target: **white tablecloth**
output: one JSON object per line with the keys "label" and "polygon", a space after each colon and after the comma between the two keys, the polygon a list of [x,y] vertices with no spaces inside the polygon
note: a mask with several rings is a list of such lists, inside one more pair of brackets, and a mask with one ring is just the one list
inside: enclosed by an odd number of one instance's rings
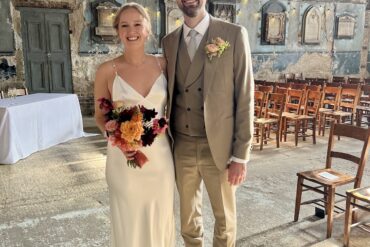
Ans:
{"label": "white tablecloth", "polygon": [[82,117],[78,97],[73,94],[50,94],[40,93],[17,97],[14,99],[0,99],[0,164],[11,164],[36,152],[66,141],[83,136],[83,128]]}

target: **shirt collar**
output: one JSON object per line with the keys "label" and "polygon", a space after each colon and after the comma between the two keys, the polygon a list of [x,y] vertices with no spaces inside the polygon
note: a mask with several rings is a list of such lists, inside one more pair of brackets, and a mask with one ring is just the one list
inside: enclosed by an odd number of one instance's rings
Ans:
{"label": "shirt collar", "polygon": [[[209,26],[210,22],[210,17],[208,13],[207,13],[203,19],[198,24],[198,25],[193,28],[196,31],[203,36],[206,32]],[[187,37],[189,33],[192,28],[188,27],[184,22],[183,26],[183,30],[184,38],[186,38]]]}

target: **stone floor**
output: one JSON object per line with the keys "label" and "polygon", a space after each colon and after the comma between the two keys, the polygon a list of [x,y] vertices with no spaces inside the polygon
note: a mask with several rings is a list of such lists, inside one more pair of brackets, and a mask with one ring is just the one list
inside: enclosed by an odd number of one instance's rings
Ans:
{"label": "stone floor", "polygon": [[[105,170],[106,143],[100,134],[73,140],[34,154],[12,165],[0,165],[0,246],[5,247],[22,246],[37,247],[64,246],[68,247],[87,246],[109,246],[109,211]],[[291,138],[278,149],[274,146],[274,142],[269,143],[262,152],[256,147],[252,154],[252,158],[248,167],[248,179],[237,191],[238,224],[237,243],[238,247],[255,246],[312,246],[321,247],[342,246],[343,226],[343,216],[337,218],[334,223],[333,238],[325,240],[326,220],[314,217],[314,206],[302,206],[299,222],[292,222],[293,217],[296,182],[295,172],[322,167],[325,161],[327,144],[327,137],[319,137],[316,145],[312,145],[311,139],[305,142],[300,141],[299,146],[295,148]],[[205,247],[212,246],[213,218],[208,199],[205,195],[203,211],[205,230]],[[370,234],[358,228],[354,228],[351,233],[351,246],[370,246]],[[358,144],[343,137],[338,143],[339,148],[349,150],[355,154],[361,148]],[[178,199],[176,194],[175,206],[177,237],[176,247],[184,246],[179,231]],[[97,132],[92,119],[85,118],[85,131],[91,133]],[[363,185],[370,185],[370,166],[364,172]]]}

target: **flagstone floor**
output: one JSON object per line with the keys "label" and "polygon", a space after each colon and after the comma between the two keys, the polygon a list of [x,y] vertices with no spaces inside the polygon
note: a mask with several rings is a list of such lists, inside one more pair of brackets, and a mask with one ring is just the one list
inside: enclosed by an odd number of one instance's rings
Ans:
{"label": "flagstone floor", "polygon": [[[109,246],[109,208],[105,175],[106,142],[101,135],[97,135],[73,140],[34,154],[12,165],[0,165],[0,247],[30,246],[34,247],[69,246],[74,247]],[[327,144],[327,137],[318,137],[317,144],[313,145],[310,139],[305,142],[300,141],[296,148],[291,137],[277,149],[274,142],[270,142],[261,152],[256,145],[248,168],[248,179],[237,191],[238,224],[237,247],[258,246],[312,246],[321,247],[342,246],[343,226],[343,216],[337,218],[334,223],[333,238],[326,240],[326,220],[314,217],[314,206],[303,206],[299,222],[292,222],[293,217],[296,182],[296,172],[322,167],[325,161]],[[205,230],[205,247],[212,246],[213,221],[212,211],[207,196],[205,196],[203,210]],[[356,227],[351,234],[351,246],[358,247],[370,246],[370,234]],[[339,141],[339,147],[357,153],[361,147],[349,139],[343,138]],[[175,206],[177,238],[176,247],[184,246],[179,231],[178,198],[176,194]],[[98,133],[92,118],[84,118],[85,132]],[[370,167],[368,163],[364,173],[363,185],[370,185]]]}

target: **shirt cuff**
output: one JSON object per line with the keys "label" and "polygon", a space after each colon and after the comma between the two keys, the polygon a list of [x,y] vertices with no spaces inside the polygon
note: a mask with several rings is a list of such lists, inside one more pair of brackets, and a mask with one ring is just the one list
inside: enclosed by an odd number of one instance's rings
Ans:
{"label": "shirt cuff", "polygon": [[233,161],[239,163],[241,163],[245,165],[247,164],[249,160],[240,159],[233,156],[232,156],[229,161],[229,162]]}

